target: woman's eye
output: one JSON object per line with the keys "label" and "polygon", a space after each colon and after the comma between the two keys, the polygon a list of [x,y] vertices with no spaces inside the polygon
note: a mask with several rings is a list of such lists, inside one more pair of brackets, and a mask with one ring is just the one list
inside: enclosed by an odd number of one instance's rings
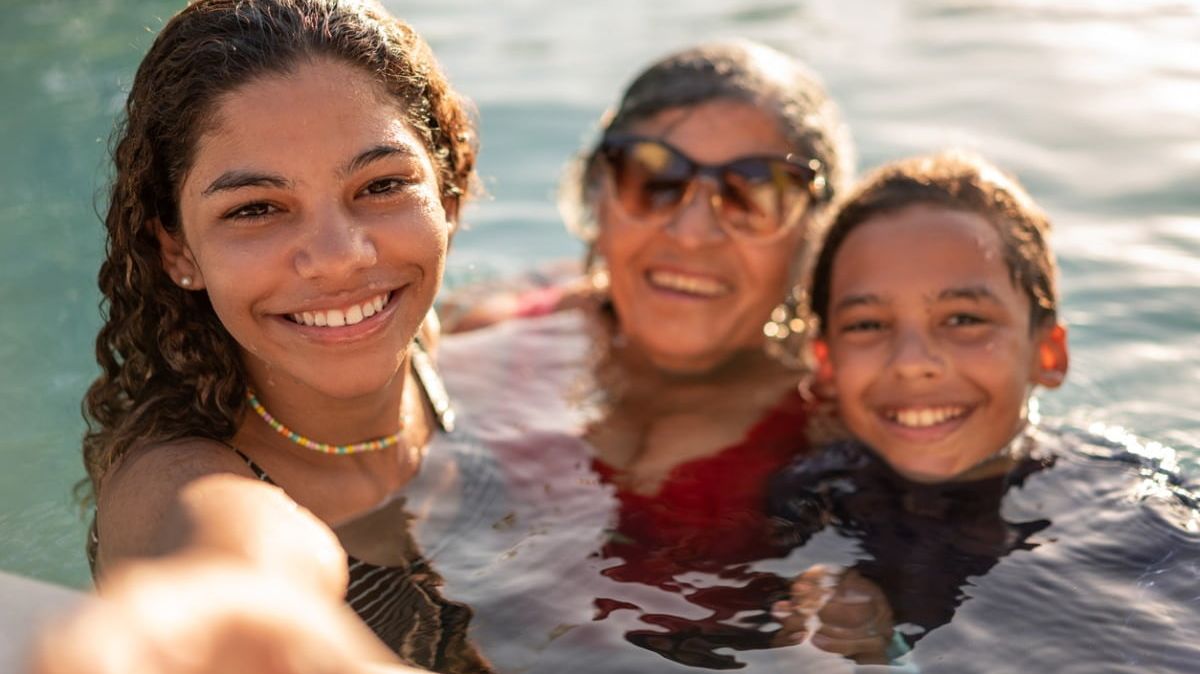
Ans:
{"label": "woman's eye", "polygon": [[264,202],[257,202],[239,206],[231,210],[224,215],[222,219],[235,220],[252,220],[268,216],[278,211],[276,207]]}

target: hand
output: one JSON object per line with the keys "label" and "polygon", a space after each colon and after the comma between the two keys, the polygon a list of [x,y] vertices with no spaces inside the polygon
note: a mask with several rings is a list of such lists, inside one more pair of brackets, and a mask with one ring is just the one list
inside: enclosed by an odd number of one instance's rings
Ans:
{"label": "hand", "polygon": [[31,674],[198,674],[203,673],[242,674],[358,674],[405,673],[417,671],[400,665],[394,656],[345,606],[311,589],[299,589],[295,583],[224,557],[181,556],[153,561],[129,563],[114,569],[106,579],[103,595],[92,597],[61,623],[44,632],[32,651]]}
{"label": "hand", "polygon": [[886,651],[893,637],[893,613],[880,588],[853,569],[841,572],[818,564],[798,576],[792,583],[790,599],[777,602],[772,606],[772,613],[782,625],[774,640],[775,645],[798,644],[808,640],[819,649],[848,657],[860,664],[887,664]]}

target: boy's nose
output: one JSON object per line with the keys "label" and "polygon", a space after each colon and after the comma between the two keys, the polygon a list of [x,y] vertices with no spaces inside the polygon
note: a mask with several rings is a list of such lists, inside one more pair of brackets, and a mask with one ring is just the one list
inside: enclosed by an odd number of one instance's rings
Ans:
{"label": "boy's nose", "polygon": [[907,379],[920,379],[933,378],[941,375],[945,368],[945,360],[934,342],[918,330],[904,330],[897,333],[892,354],[891,367],[897,376]]}
{"label": "boy's nose", "polygon": [[340,208],[331,207],[314,214],[310,233],[295,257],[295,266],[301,277],[308,279],[341,279],[372,266],[377,262],[377,251],[364,226],[358,223]]}
{"label": "boy's nose", "polygon": [[666,231],[685,248],[694,248],[722,240],[726,236],[719,223],[720,211],[720,187],[713,178],[706,176],[697,176],[692,182],[684,195],[678,211],[665,226]]}

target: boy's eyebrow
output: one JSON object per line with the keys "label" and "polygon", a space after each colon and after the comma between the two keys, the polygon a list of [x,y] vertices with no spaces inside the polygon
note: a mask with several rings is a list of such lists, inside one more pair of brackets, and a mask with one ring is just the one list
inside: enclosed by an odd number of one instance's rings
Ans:
{"label": "boy's eyebrow", "polygon": [[832,311],[835,312],[858,306],[883,304],[882,297],[872,293],[861,293],[848,295],[842,298],[833,306]]}
{"label": "boy's eyebrow", "polygon": [[203,190],[202,195],[206,197],[221,192],[254,186],[267,186],[281,188],[291,188],[291,182],[281,176],[244,170],[232,170],[224,173]]}
{"label": "boy's eyebrow", "polygon": [[1000,303],[999,298],[985,285],[972,285],[945,289],[940,292],[936,298],[940,301],[960,299],[969,300],[978,302],[985,301],[993,303]]}
{"label": "boy's eyebrow", "polygon": [[393,156],[400,155],[406,158],[418,156],[416,151],[408,145],[401,144],[384,143],[375,146],[362,152],[350,161],[340,172],[344,175],[348,175],[374,162]]}

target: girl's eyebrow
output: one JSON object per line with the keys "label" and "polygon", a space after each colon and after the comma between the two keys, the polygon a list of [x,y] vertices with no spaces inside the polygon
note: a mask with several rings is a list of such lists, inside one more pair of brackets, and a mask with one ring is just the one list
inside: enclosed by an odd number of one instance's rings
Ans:
{"label": "girl's eyebrow", "polygon": [[346,176],[374,162],[398,155],[404,158],[417,158],[419,153],[407,144],[384,143],[365,150],[353,158],[339,173]]}
{"label": "girl's eyebrow", "polygon": [[234,190],[246,187],[261,186],[267,186],[286,189],[292,186],[291,182],[281,176],[244,170],[232,170],[224,173],[211,183],[201,194],[206,197],[222,192]]}
{"label": "girl's eyebrow", "polygon": [[[287,189],[293,188],[293,182],[279,175],[246,170],[232,170],[224,173],[211,183],[201,194],[206,197],[215,194],[247,187],[259,187],[263,186]],[[398,144],[380,144],[358,154],[338,172],[343,175],[348,175],[372,163],[392,156],[417,157],[418,153],[408,145]]]}

